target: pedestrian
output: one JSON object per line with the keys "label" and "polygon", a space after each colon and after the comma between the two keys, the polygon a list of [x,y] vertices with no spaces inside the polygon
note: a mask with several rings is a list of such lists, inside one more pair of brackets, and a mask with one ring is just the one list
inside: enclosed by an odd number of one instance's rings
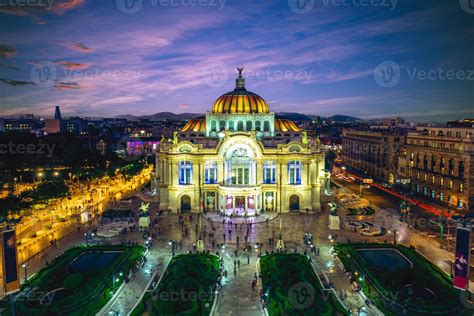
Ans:
{"label": "pedestrian", "polygon": [[240,260],[237,260],[237,265],[240,270]]}

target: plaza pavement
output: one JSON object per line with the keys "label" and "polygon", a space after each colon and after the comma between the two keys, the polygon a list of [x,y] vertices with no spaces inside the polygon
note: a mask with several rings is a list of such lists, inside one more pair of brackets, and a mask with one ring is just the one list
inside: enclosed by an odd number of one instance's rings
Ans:
{"label": "plaza pavement", "polygon": [[[335,266],[334,272],[325,271],[327,265],[328,261],[335,261],[329,251],[332,244],[328,239],[328,234],[338,234],[337,241],[345,242],[349,239],[353,242],[392,242],[394,236],[364,237],[349,230],[332,231],[328,229],[328,213],[323,211],[320,215],[295,214],[287,213],[268,223],[253,224],[248,232],[249,244],[253,246],[258,242],[264,244],[261,252],[271,251],[274,247],[270,246],[268,239],[272,237],[276,240],[279,234],[280,219],[282,224],[282,235],[288,249],[297,248],[300,253],[304,252],[303,235],[307,231],[314,235],[314,244],[321,249],[320,256],[311,255],[317,271],[324,271],[333,283],[338,294],[345,291],[349,296],[342,302],[349,307],[361,308],[365,304],[357,294],[351,293],[349,281],[342,274],[341,267]],[[222,250],[218,245],[224,242],[224,231],[226,238],[225,268],[229,276],[224,280],[217,307],[216,315],[262,315],[257,295],[260,283],[254,293],[251,288],[251,282],[255,271],[256,253],[252,252],[250,265],[243,251],[244,239],[247,232],[247,226],[243,224],[229,225],[202,219],[204,246],[214,253]],[[158,203],[153,203],[150,208],[151,220],[158,219],[157,227],[153,226],[152,231],[157,234],[146,267],[137,273],[123,290],[110,304],[107,313],[122,315],[129,313],[147,287],[151,277],[147,271],[151,268],[160,276],[170,256],[170,250],[166,243],[171,239],[182,243],[177,252],[192,250],[197,238],[198,214],[193,214],[191,219],[188,214],[182,216],[184,221],[189,228],[189,233],[185,234],[178,222],[178,214],[157,215]],[[450,262],[453,258],[453,254],[440,248],[437,240],[422,232],[406,227],[406,223],[393,221],[393,226],[399,228],[398,242],[407,245],[413,245],[416,249],[438,265],[446,272],[450,272]],[[46,263],[69,247],[84,243],[84,230],[95,228],[98,223],[94,222],[91,226],[72,233],[59,240],[55,247],[49,247],[29,262],[29,274],[38,271]],[[116,240],[110,240],[111,243],[123,240],[143,242],[142,232],[130,232]],[[237,236],[239,236],[239,258],[242,264],[235,277],[233,273],[234,250],[237,249]],[[385,214],[385,210],[378,209],[379,215],[394,218],[393,214]],[[368,306],[368,315],[375,315]],[[208,235],[214,231],[214,239]],[[341,219],[346,216],[340,211]],[[215,244],[212,248],[212,239]]]}

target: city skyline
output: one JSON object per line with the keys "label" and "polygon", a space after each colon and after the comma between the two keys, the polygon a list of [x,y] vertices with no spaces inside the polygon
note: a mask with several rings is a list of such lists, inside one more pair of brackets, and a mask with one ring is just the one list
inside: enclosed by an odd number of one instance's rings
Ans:
{"label": "city skyline", "polygon": [[365,119],[400,116],[410,121],[443,121],[472,117],[474,113],[472,104],[474,72],[471,59],[473,44],[469,39],[474,32],[472,12],[460,2],[440,1],[434,6],[426,0],[415,4],[405,1],[380,2],[372,6],[356,6],[356,2],[316,1],[274,1],[263,3],[220,1],[135,1],[135,6],[126,6],[127,1],[113,1],[106,3],[95,1],[68,0],[52,2],[50,7],[1,6],[0,10],[2,31],[0,35],[0,115],[30,113],[50,117],[55,106],[60,105],[65,116],[111,117],[126,114],[149,115],[159,112],[188,113],[204,113],[222,93],[233,89],[237,66],[243,66],[248,89],[262,96],[273,112],[295,112],[324,116],[343,114]]}

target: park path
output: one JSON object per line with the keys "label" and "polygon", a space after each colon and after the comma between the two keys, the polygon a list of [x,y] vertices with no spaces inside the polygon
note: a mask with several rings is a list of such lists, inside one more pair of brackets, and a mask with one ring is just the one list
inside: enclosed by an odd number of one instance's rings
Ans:
{"label": "park path", "polygon": [[[379,311],[372,310],[372,307],[366,305],[362,296],[360,293],[352,291],[352,287],[348,278],[344,274],[342,264],[338,264],[334,259],[330,252],[331,245],[322,245],[320,248],[320,252],[318,256],[312,255],[312,264],[313,266],[320,276],[323,272],[333,284],[338,296],[347,308],[347,309],[352,311],[353,315],[359,315],[359,311],[365,307],[366,315],[370,316],[375,315],[380,315]],[[325,283],[324,279],[321,280]]]}
{"label": "park path", "polygon": [[[163,274],[167,264],[171,257],[171,253],[168,251],[164,242],[157,242],[152,246],[150,251],[147,256],[147,261],[144,266],[134,273],[129,282],[122,287],[111,300],[97,315],[129,315],[133,310],[142,296],[149,287],[152,280],[157,280]],[[150,268],[153,271],[150,273]]]}
{"label": "park path", "polygon": [[259,294],[260,282],[256,286],[255,290],[252,290],[251,283],[256,271],[256,261],[258,258],[254,251],[250,257],[250,264],[247,263],[247,257],[243,252],[239,253],[238,260],[240,260],[240,268],[237,268],[234,276],[234,262],[235,256],[234,252],[236,245],[229,246],[227,243],[224,257],[224,267],[228,273],[227,278],[223,278],[223,289],[219,292],[219,296],[215,315],[221,316],[226,315],[259,316],[263,315],[258,295]]}

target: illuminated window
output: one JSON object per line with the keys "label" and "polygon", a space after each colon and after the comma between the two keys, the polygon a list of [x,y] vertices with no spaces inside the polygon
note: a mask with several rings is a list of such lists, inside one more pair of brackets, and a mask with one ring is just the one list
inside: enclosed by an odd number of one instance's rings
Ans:
{"label": "illuminated window", "polygon": [[276,183],[276,163],[273,161],[268,161],[263,163],[263,182],[266,184],[272,184]]}
{"label": "illuminated window", "polygon": [[291,184],[301,184],[302,165],[301,161],[290,161],[288,164],[288,183]]}
{"label": "illuminated window", "polygon": [[463,192],[464,190],[463,183],[460,183],[459,186],[459,192]]}
{"label": "illuminated window", "polygon": [[449,189],[452,189],[453,187],[453,180],[449,180]]}
{"label": "illuminated window", "polygon": [[192,162],[186,161],[182,161],[178,163],[179,171],[179,184],[183,185],[187,185],[192,183],[192,180],[193,166]]}
{"label": "illuminated window", "polygon": [[234,131],[234,121],[230,120],[232,121],[229,121],[229,129],[230,131]]}
{"label": "illuminated window", "polygon": [[212,184],[217,183],[217,162],[211,161],[207,161],[205,164],[205,176],[204,183],[208,184]]}
{"label": "illuminated window", "polygon": [[237,131],[243,131],[244,129],[244,125],[242,121],[238,121],[237,124]]}

